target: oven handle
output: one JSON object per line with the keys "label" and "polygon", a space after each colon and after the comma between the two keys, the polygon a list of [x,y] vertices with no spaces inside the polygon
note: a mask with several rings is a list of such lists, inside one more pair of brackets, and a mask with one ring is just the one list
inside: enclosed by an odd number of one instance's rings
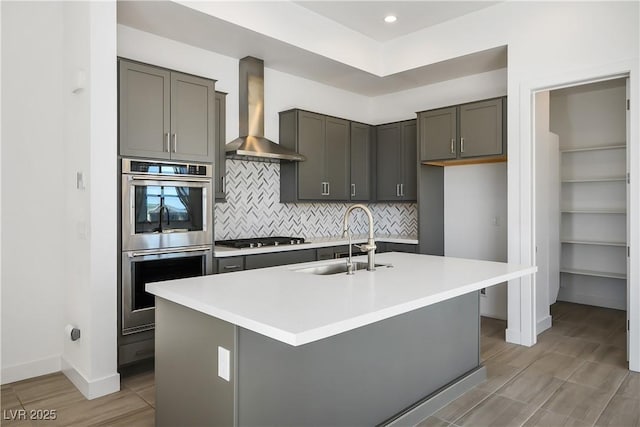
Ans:
{"label": "oven handle", "polygon": [[130,252],[129,255],[130,258],[152,255],[160,255],[178,253],[182,253],[189,252],[187,253],[200,252],[206,252],[211,251],[211,247],[205,246],[200,247],[180,248],[153,251],[137,252]]}
{"label": "oven handle", "polygon": [[181,176],[162,176],[148,175],[144,176],[134,175],[130,175],[129,178],[135,181],[171,181],[190,182],[209,183],[213,180],[210,178],[189,177]]}

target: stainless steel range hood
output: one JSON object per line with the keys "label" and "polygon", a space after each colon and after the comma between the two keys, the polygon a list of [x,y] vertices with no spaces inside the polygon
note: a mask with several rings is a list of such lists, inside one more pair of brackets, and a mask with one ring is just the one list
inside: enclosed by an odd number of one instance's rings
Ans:
{"label": "stainless steel range hood", "polygon": [[262,60],[248,56],[239,61],[239,137],[226,145],[226,158],[261,161],[302,161],[307,160],[304,156],[280,146],[264,137],[264,65]]}

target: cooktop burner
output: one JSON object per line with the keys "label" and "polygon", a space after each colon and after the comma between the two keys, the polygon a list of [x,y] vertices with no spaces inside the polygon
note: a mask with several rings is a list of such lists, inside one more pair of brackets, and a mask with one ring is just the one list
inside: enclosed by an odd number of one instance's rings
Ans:
{"label": "cooktop burner", "polygon": [[237,248],[253,248],[267,246],[290,245],[300,244],[305,242],[304,238],[298,237],[262,237],[258,238],[252,238],[216,241],[215,245]]}

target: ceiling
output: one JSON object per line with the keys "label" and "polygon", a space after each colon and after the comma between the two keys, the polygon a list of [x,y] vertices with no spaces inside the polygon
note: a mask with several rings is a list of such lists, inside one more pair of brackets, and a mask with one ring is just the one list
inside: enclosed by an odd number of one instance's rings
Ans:
{"label": "ceiling", "polygon": [[[411,33],[499,3],[498,1],[296,1],[295,3],[377,41],[382,42],[388,41]],[[397,16],[397,21],[393,23],[387,23],[382,19],[389,14]]]}
{"label": "ceiling", "polygon": [[[380,20],[373,11],[382,11],[386,7],[397,6],[398,20],[395,24],[411,27],[430,25],[496,3],[492,2],[356,2],[243,2],[134,1],[118,0],[117,23],[234,58],[253,56],[263,59],[266,67],[367,96],[379,96],[465,76],[504,68],[507,64],[507,48],[502,46],[385,75],[377,69],[365,67],[367,63],[378,65],[382,62],[383,44],[359,32],[365,31],[377,38],[402,37],[401,32],[390,33],[383,27],[377,30],[366,23]],[[337,15],[342,18],[359,16],[349,20],[351,29],[329,18]],[[359,64],[349,61],[357,53],[366,59]],[[332,44],[325,41],[333,37]],[[327,34],[324,38],[315,34]],[[419,16],[430,16],[421,20]]]}

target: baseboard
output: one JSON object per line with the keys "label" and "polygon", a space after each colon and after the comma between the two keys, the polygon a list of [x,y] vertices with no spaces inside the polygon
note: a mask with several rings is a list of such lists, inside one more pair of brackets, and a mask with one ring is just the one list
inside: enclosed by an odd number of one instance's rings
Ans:
{"label": "baseboard", "polygon": [[549,314],[547,316],[537,322],[536,327],[536,335],[538,335],[548,329],[551,328],[552,324],[552,318]]}
{"label": "baseboard", "polygon": [[609,298],[592,295],[576,293],[575,292],[567,291],[566,288],[561,288],[557,298],[558,301],[570,302],[574,303],[621,310],[627,310],[625,299]]}
{"label": "baseboard", "polygon": [[63,373],[88,400],[96,398],[119,391],[120,389],[120,375],[117,373],[92,381],[87,380],[76,368],[63,357],[61,359]]}
{"label": "baseboard", "polygon": [[386,427],[416,425],[434,413],[472,388],[486,380],[487,376],[485,366],[479,366],[448,384],[414,405],[399,415],[387,421],[383,422],[380,426]]}
{"label": "baseboard", "polygon": [[2,368],[1,375],[1,384],[6,384],[26,379],[61,371],[61,359],[60,355],[57,355],[46,358],[29,362]]}
{"label": "baseboard", "polygon": [[516,330],[507,328],[505,331],[505,341],[509,343],[521,345],[521,335],[519,330]]}

